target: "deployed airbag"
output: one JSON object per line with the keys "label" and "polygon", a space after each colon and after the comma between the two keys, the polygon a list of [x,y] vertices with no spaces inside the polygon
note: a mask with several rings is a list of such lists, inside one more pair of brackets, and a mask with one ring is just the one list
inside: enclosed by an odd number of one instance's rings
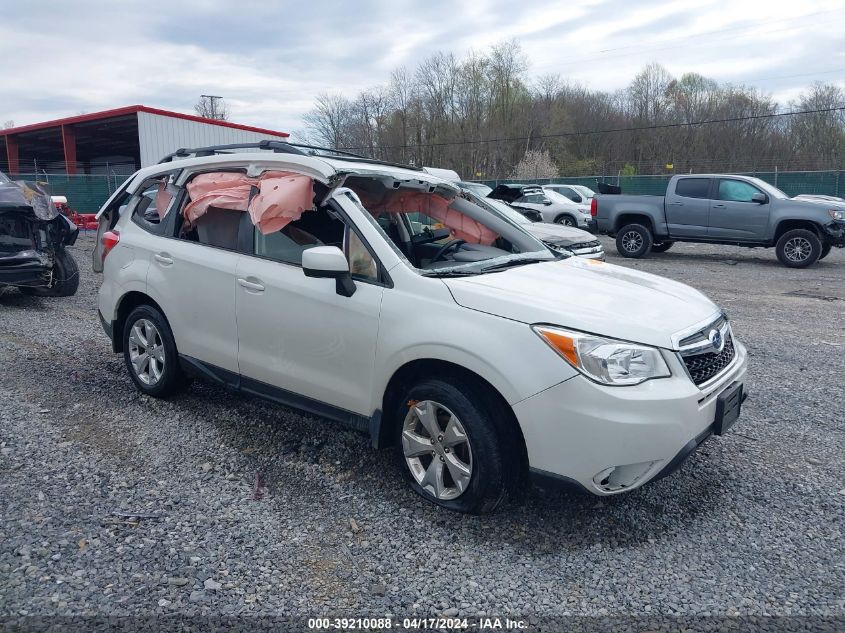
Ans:
{"label": "deployed airbag", "polygon": [[239,173],[218,172],[197,175],[186,185],[191,201],[184,207],[183,215],[190,226],[211,207],[249,213],[253,223],[265,235],[278,231],[291,222],[299,219],[302,213],[314,208],[313,178],[290,172],[265,172],[255,179]]}
{"label": "deployed airbag", "polygon": [[498,234],[479,222],[469,217],[456,208],[465,200],[457,198],[451,202],[436,194],[404,190],[392,190],[385,193],[380,200],[368,192],[360,191],[359,196],[364,207],[376,216],[382,213],[411,213],[418,212],[431,217],[450,229],[455,237],[464,240],[468,243],[490,245],[498,238]]}

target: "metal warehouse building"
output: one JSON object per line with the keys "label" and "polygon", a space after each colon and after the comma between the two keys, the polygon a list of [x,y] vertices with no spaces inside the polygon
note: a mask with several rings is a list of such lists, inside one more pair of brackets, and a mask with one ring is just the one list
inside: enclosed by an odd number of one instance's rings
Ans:
{"label": "metal warehouse building", "polygon": [[157,163],[163,156],[181,148],[287,138],[287,133],[205,118],[138,105],[7,129],[0,131],[0,167],[9,174],[49,175],[68,174],[129,175],[138,168]]}

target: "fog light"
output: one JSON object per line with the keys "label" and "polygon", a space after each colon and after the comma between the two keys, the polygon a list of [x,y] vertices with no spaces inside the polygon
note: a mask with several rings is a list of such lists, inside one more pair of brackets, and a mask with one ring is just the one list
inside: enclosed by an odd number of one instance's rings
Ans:
{"label": "fog light", "polygon": [[657,462],[655,461],[608,467],[596,474],[593,478],[595,485],[604,491],[609,492],[613,492],[628,488],[636,484],[642,477],[648,473]]}

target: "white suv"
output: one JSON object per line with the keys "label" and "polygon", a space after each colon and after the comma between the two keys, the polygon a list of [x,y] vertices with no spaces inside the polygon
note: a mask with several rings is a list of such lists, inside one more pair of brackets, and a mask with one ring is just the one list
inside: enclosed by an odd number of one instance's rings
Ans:
{"label": "white suv", "polygon": [[343,422],[370,435],[375,447],[395,446],[412,488],[424,498],[456,511],[483,512],[493,510],[527,471],[541,480],[573,483],[596,495],[617,494],[672,472],[707,436],[724,433],[740,414],[747,355],[723,313],[702,294],[686,285],[634,270],[552,252],[518,226],[469,202],[455,186],[421,170],[277,142],[263,142],[243,152],[231,147],[185,150],[137,173],[102,207],[94,268],[105,273],[99,296],[99,316],[116,352],[123,352],[129,374],[140,392],[161,398],[175,392],[190,375]]}

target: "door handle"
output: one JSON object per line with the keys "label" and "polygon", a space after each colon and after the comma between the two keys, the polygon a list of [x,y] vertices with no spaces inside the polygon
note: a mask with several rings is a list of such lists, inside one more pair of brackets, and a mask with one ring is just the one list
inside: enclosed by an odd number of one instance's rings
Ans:
{"label": "door handle", "polygon": [[248,281],[247,279],[241,278],[236,279],[240,285],[248,290],[256,292],[263,292],[265,289],[264,285],[260,283]]}
{"label": "door handle", "polygon": [[168,254],[164,253],[158,253],[154,255],[155,260],[165,266],[172,265],[174,261]]}
{"label": "door handle", "polygon": [[683,203],[678,201],[669,203],[671,206],[683,206]]}
{"label": "door handle", "polygon": [[713,208],[726,208],[726,205],[722,204],[715,204],[714,203]]}

